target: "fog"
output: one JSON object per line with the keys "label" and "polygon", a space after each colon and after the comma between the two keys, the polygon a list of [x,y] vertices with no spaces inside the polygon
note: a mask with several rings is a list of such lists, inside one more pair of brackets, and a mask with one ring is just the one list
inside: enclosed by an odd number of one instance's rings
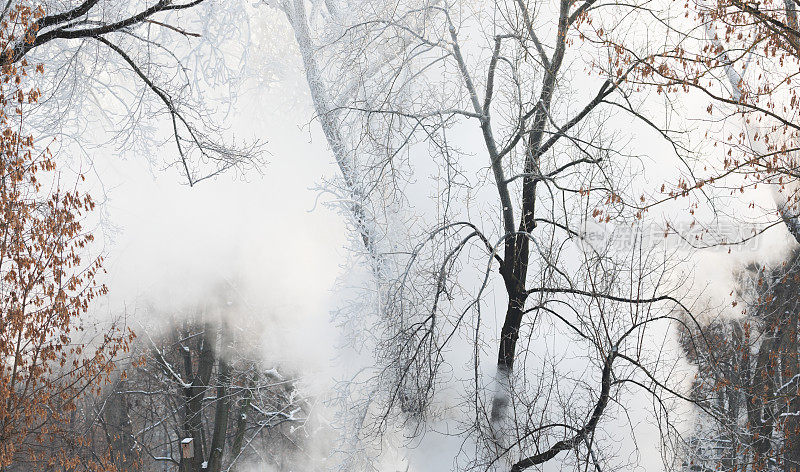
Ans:
{"label": "fog", "polygon": [[[268,78],[244,86],[232,111],[225,114],[226,126],[238,135],[263,139],[267,153],[260,168],[244,172],[232,171],[189,188],[176,167],[163,168],[163,161],[108,147],[92,159],[89,185],[101,206],[102,218],[92,220],[107,273],[101,278],[110,290],[92,309],[92,316],[98,320],[121,319],[137,332],[152,334],[164,328],[168,316],[179,317],[213,295],[221,283],[235,288],[238,301],[245,308],[231,311],[230,325],[257,334],[259,355],[269,364],[291,373],[314,404],[315,433],[309,438],[307,470],[333,465],[337,441],[346,439],[347,427],[336,423],[343,407],[339,382],[349,379],[372,361],[371,345],[358,345],[334,316],[340,309],[354,306],[353,300],[370,304],[363,291],[370,271],[354,253],[360,243],[331,194],[319,190],[323,183],[336,177],[339,171],[315,117],[298,53],[281,16],[270,13],[261,18],[261,32],[275,35],[255,52],[287,59],[281,65],[268,60],[261,73]],[[668,282],[683,286],[691,296],[700,315],[738,317],[741,309],[730,306],[738,271],[751,262],[778,264],[794,245],[783,231],[773,231],[731,254],[718,248],[692,252],[686,247],[671,246],[682,261]],[[437,392],[435,407],[441,413],[427,424],[424,437],[407,440],[403,426],[391,431],[366,454],[380,456],[380,470],[422,472],[457,469],[458,455],[472,446],[451,429],[463,419],[458,406],[461,385],[455,380]],[[634,470],[663,470],[658,424],[653,423],[651,398],[643,393],[634,395],[626,417],[610,418],[603,430],[609,438],[622,431],[637,439],[637,444],[619,444],[616,454]],[[675,167],[666,148],[651,148],[657,138],[651,129],[631,120],[609,124],[610,133],[624,128],[638,138],[631,147],[646,156],[631,165],[634,170],[646,168],[662,177]],[[495,340],[503,323],[504,295],[499,281],[487,288],[486,333]],[[436,210],[424,177],[408,185],[408,214]],[[469,373],[473,346],[467,344],[450,349],[445,355],[455,371]],[[653,343],[665,345],[666,356],[680,357],[676,334],[662,329],[653,335]],[[456,128],[452,137],[467,148],[479,140],[475,126]],[[491,196],[473,196],[478,218],[491,219]],[[689,387],[694,369],[684,361],[676,360],[675,375],[686,379],[675,381]],[[692,408],[678,408],[679,422],[687,432],[695,419]],[[482,155],[465,173],[489,176]],[[494,349],[483,354],[482,374],[492,374]],[[579,75],[573,78],[576,89],[594,86],[595,79]],[[679,205],[663,210],[662,219],[679,218],[684,210]],[[171,141],[153,152],[156,157],[174,152]],[[757,194],[763,206],[771,204],[768,190]],[[726,211],[743,211],[747,203],[735,203]],[[556,338],[542,349],[554,348],[565,339]],[[98,144],[110,130],[96,129]],[[558,462],[544,466],[545,471],[560,470]],[[434,163],[429,170],[422,165],[419,176],[435,171]],[[264,464],[252,464],[252,470],[268,470]],[[422,156],[426,149],[414,149]]]}

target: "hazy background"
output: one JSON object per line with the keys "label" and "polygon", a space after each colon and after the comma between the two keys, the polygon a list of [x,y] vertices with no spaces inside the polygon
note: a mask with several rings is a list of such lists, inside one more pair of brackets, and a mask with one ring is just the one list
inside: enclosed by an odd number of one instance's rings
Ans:
{"label": "hazy background", "polygon": [[[363,276],[348,263],[348,234],[342,217],[323,203],[331,199],[315,187],[338,172],[314,117],[296,48],[282,17],[263,7],[260,34],[269,35],[267,43],[255,43],[252,55],[266,57],[261,81],[247,85],[225,123],[239,135],[265,140],[268,153],[260,171],[241,175],[229,173],[191,188],[183,184],[176,169],[161,169],[143,157],[101,147],[93,156],[93,172],[89,179],[102,209],[102,218],[94,223],[100,236],[98,247],[105,254],[109,295],[94,306],[100,318],[124,316],[133,329],[156,329],[161,320],[148,318],[148,307],[156,304],[161,312],[179,312],[213,290],[223,280],[236,284],[255,318],[235,320],[240,328],[264,329],[260,348],[266,360],[299,374],[308,393],[318,398],[322,416],[333,415],[323,404],[331,395],[335,382],[355,369],[352,353],[337,349],[343,339],[330,315],[348,298],[347,287]],[[778,260],[789,246],[787,236],[774,230],[757,246],[731,254],[716,250],[696,254],[687,262],[686,271],[710,305],[727,306],[727,297],[734,284],[734,272],[751,259],[769,260],[766,253]],[[390,448],[387,470],[449,470],[462,442],[458,437],[448,437],[445,423],[431,424],[431,432],[420,442],[394,444],[410,462],[396,461]],[[647,402],[634,402],[642,411],[634,410],[641,470],[656,471],[661,467],[657,429],[646,421]],[[173,143],[167,143],[157,153],[175,153]],[[634,454],[632,445],[620,445],[621,455]],[[651,149],[652,162],[659,162],[660,148]],[[489,306],[487,319],[501,320]],[[544,470],[558,470],[556,461]]]}

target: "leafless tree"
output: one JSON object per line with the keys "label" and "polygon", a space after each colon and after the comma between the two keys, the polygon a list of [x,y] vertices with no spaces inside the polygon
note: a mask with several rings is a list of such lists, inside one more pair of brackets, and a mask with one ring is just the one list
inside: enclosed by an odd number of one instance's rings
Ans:
{"label": "leafless tree", "polygon": [[[435,393],[443,384],[443,369],[464,384],[461,431],[477,447],[469,466],[488,469],[505,465],[519,471],[556,459],[577,467],[613,460],[604,450],[603,423],[624,413],[632,390],[640,389],[656,401],[666,440],[673,437],[668,397],[689,401],[666,376],[669,364],[651,336],[668,343],[670,323],[693,323],[691,313],[678,297],[682,290],[669,280],[672,263],[635,233],[643,214],[629,203],[639,198],[632,174],[640,163],[602,124],[620,107],[631,112],[626,77],[639,63],[626,65],[620,72],[582,80],[580,87],[569,83],[584,55],[600,55],[604,49],[582,40],[586,23],[616,6],[599,2],[498,2],[484,8],[457,2],[397,2],[389,6],[378,3],[311,2],[311,14],[306,13],[307,2],[281,2],[296,31],[318,116],[344,177],[344,188],[370,201],[397,200],[417,216],[403,237],[391,244],[398,269],[385,279],[387,298],[376,326],[380,374],[366,382],[375,390],[359,422],[381,434],[398,420],[420,433],[435,406]],[[603,225],[612,238],[630,236],[623,248],[589,240],[589,231]],[[488,349],[494,350],[495,372],[488,381],[482,365]],[[472,368],[455,367],[452,355],[468,351]],[[495,307],[487,294],[501,292],[505,307]],[[499,334],[490,321],[495,308],[502,313]],[[368,247],[370,234],[356,224]],[[433,193],[429,201],[418,196]]]}
{"label": "leafless tree", "polygon": [[[305,429],[310,407],[308,399],[302,396],[291,375],[262,359],[258,347],[243,327],[232,325],[232,321],[256,316],[231,286],[227,288],[219,296],[178,313],[160,314],[173,320],[151,333],[143,327],[131,353],[130,362],[121,362],[119,380],[103,394],[93,398],[85,407],[94,450],[110,447],[119,471],[148,470],[178,470],[181,463],[181,440],[192,438],[194,454],[189,470],[216,472],[242,470],[253,463],[270,464],[283,468],[307,459],[304,449],[309,432]],[[154,305],[149,317],[161,312]]]}
{"label": "leafless tree", "polygon": [[688,470],[779,470],[789,472],[798,468],[797,455],[800,446],[796,418],[799,411],[797,401],[798,358],[797,331],[797,301],[796,294],[798,279],[796,251],[786,263],[774,268],[753,264],[741,273],[738,297],[746,309],[740,319],[720,318],[703,328],[710,342],[706,345],[688,344],[684,346],[689,359],[699,367],[692,394],[702,399],[709,414],[701,414],[684,461],[684,468]]}
{"label": "leafless tree", "polygon": [[24,0],[9,0],[4,3],[0,20],[13,22],[16,15],[31,14],[36,18],[25,30],[14,30],[15,39],[1,55],[5,64],[23,61],[43,64],[47,73],[42,84],[42,110],[33,121],[51,136],[64,137],[84,147],[91,142],[87,129],[98,122],[111,133],[120,148],[133,149],[157,161],[164,157],[152,150],[163,144],[152,117],[165,116],[177,159],[166,159],[167,164],[177,164],[190,185],[232,168],[248,168],[258,164],[263,147],[256,142],[249,143],[226,137],[225,129],[219,124],[194,75],[222,70],[223,66],[218,57],[207,57],[212,63],[204,72],[188,65],[197,58],[191,53],[209,53],[200,46],[220,39],[208,19],[216,15],[222,23],[234,19],[241,9],[232,4],[223,9],[207,0],[178,1],[168,0],[121,2],[105,0],[45,1],[34,5]]}

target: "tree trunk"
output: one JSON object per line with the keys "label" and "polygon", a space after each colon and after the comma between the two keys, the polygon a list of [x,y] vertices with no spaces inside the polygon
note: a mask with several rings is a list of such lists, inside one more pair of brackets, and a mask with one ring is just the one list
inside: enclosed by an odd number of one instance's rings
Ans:
{"label": "tree trunk", "polygon": [[214,428],[208,465],[209,472],[220,472],[221,469],[225,443],[227,437],[228,421],[231,404],[229,393],[231,381],[231,377],[230,368],[227,361],[220,358],[219,364],[219,368],[216,407],[214,422]]}
{"label": "tree trunk", "polygon": [[491,420],[495,433],[499,432],[511,401],[511,376],[513,368],[516,347],[525,299],[524,295],[517,294],[511,296],[508,305],[504,324],[502,328],[495,381],[496,383],[492,401]]}
{"label": "tree trunk", "polygon": [[239,414],[237,418],[236,430],[232,446],[231,459],[233,461],[237,461],[240,454],[241,454],[244,444],[244,437],[247,425],[247,416],[252,398],[252,390],[255,386],[255,382],[251,382],[248,387],[244,392],[243,397],[239,402]]}
{"label": "tree trunk", "polygon": [[800,415],[800,386],[797,378],[800,373],[800,366],[798,366],[798,347],[797,343],[798,315],[796,307],[792,310],[787,310],[788,324],[783,340],[782,353],[782,364],[785,383],[783,394],[788,397],[787,406],[783,458],[784,472],[800,472],[800,418],[796,415]]}
{"label": "tree trunk", "polygon": [[136,469],[137,458],[134,446],[135,444],[129,412],[129,404],[125,392],[127,385],[126,380],[120,380],[114,388],[108,401],[108,405],[105,411],[105,421],[109,427],[111,438],[111,451],[114,463],[119,472],[130,472]]}
{"label": "tree trunk", "polygon": [[754,459],[754,467],[764,468],[772,452],[770,439],[774,423],[774,415],[769,411],[769,406],[774,398],[774,370],[770,364],[770,358],[777,346],[777,334],[773,329],[763,334],[765,338],[759,349],[749,386],[747,384],[747,413],[751,436],[750,444],[755,454]]}
{"label": "tree trunk", "polygon": [[[202,424],[202,410],[205,394],[207,390],[215,360],[215,336],[210,325],[206,323],[204,330],[198,341],[200,353],[197,371],[193,378],[190,386],[183,389],[185,400],[185,411],[184,428],[187,436],[194,439],[194,456],[192,460],[192,470],[200,472],[205,458],[204,443],[204,434]],[[187,370],[187,377],[192,375],[191,370]],[[191,362],[187,362],[187,367],[191,369]],[[190,355],[187,351],[185,357]]]}

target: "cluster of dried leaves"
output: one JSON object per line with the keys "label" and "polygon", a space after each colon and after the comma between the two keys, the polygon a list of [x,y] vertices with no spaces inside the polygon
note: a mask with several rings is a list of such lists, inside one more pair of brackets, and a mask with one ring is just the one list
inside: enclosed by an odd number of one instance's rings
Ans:
{"label": "cluster of dried leaves", "polygon": [[[93,300],[106,293],[107,288],[96,280],[102,269],[102,256],[86,261],[88,249],[94,238],[81,222],[96,207],[91,197],[79,189],[78,182],[69,187],[63,186],[57,163],[48,149],[36,149],[36,137],[26,134],[25,119],[27,111],[39,101],[40,93],[32,84],[33,74],[44,72],[42,65],[33,67],[24,61],[2,65],[0,84],[0,244],[0,416],[0,469],[14,465],[30,470],[57,466],[61,470],[115,470],[107,457],[94,455],[91,460],[80,460],[77,451],[88,446],[79,431],[75,431],[76,404],[82,395],[97,392],[109,380],[116,354],[127,349],[133,332],[114,328],[87,342],[80,342],[87,336],[82,320]],[[8,53],[19,40],[17,34],[43,15],[43,10],[17,5],[0,27],[0,50]]]}

